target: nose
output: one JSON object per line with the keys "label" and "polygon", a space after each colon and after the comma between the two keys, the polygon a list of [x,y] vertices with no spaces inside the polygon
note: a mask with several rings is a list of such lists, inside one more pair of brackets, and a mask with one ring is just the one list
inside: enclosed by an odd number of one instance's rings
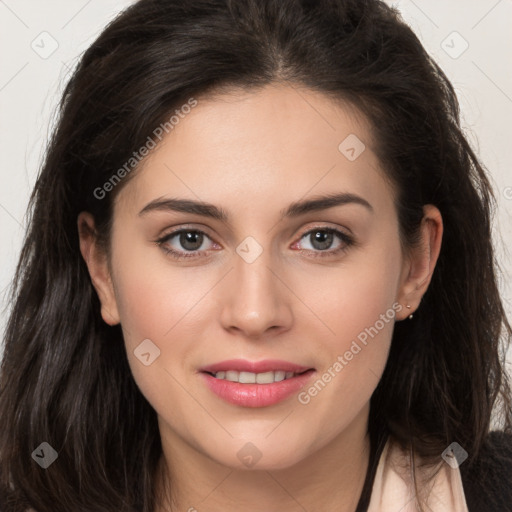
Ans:
{"label": "nose", "polygon": [[255,261],[249,263],[236,253],[233,256],[233,269],[223,284],[222,297],[221,323],[226,330],[241,334],[246,338],[259,339],[280,333],[290,329],[293,322],[293,317],[291,305],[293,294],[285,284],[286,281],[277,266],[272,264],[269,252],[265,250]]}

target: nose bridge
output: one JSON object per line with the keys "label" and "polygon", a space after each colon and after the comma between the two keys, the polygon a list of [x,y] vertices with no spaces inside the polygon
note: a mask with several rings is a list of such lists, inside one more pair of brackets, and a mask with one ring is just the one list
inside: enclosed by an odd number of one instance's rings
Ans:
{"label": "nose bridge", "polygon": [[277,277],[271,249],[262,247],[253,237],[247,237],[237,247],[233,259],[233,270],[230,274],[230,280],[226,287],[222,309],[221,319],[224,327],[228,329],[237,329],[252,337],[261,335],[270,328],[289,327],[292,317],[286,289]]}

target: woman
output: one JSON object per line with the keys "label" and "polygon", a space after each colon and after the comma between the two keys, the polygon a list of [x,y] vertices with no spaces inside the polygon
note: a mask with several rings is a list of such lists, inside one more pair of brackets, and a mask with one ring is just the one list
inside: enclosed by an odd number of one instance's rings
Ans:
{"label": "woman", "polygon": [[456,96],[448,80],[393,9],[376,0],[196,0],[140,0],[113,21],[86,52],[65,91],[59,121],[31,199],[30,224],[16,274],[1,373],[1,511],[202,511],[337,510],[343,512],[414,510],[491,511],[511,510],[512,410],[510,390],[503,358],[512,331],[499,296],[491,235],[492,192],[486,174],[460,129]]}

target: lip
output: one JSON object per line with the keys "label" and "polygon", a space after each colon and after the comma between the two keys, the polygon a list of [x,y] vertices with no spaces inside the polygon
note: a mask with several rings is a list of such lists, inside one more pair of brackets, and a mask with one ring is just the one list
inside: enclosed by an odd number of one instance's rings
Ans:
{"label": "lip", "polygon": [[[229,403],[240,406],[256,408],[270,406],[283,401],[298,392],[311,378],[316,372],[314,368],[303,366],[280,360],[267,360],[256,362],[237,359],[217,363],[206,366],[200,370],[200,375],[209,389],[219,397]],[[261,373],[280,370],[302,374],[284,380],[268,384],[244,384],[216,378],[208,372],[213,373],[226,370],[245,371],[255,373]]]}

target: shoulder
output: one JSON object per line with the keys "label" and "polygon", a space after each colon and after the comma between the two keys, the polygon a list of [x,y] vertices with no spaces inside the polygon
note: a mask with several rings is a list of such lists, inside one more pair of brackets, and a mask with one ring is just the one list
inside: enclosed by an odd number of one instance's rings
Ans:
{"label": "shoulder", "polygon": [[460,465],[460,471],[469,512],[512,512],[512,433],[495,431],[489,433],[483,446],[477,458],[469,465]]}

